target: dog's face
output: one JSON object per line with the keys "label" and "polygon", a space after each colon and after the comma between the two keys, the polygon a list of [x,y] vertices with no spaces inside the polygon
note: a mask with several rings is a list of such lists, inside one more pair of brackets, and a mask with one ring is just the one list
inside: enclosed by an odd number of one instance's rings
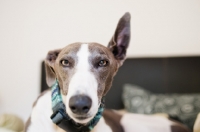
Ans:
{"label": "dog's face", "polygon": [[56,79],[58,80],[62,95],[63,101],[66,106],[66,111],[69,116],[75,121],[82,124],[86,123],[92,119],[96,114],[98,110],[99,106],[101,102],[101,98],[105,95],[110,88],[112,83],[113,78],[116,73],[118,69],[122,64],[125,58],[127,48],[129,43],[130,37],[130,14],[126,13],[120,20],[114,35],[108,45],[108,47],[106,47],[97,43],[77,43],[71,44],[62,49],[49,52],[45,61],[46,71],[47,83],[50,87],[54,84]]}

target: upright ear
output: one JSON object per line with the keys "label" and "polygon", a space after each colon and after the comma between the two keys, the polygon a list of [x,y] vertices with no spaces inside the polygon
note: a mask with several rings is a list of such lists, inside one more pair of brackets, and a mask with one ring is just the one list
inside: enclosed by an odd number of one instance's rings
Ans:
{"label": "upright ear", "polygon": [[45,64],[46,78],[47,85],[50,87],[55,83],[56,79],[56,74],[54,69],[54,65],[57,58],[61,50],[56,50],[52,51],[49,51],[45,60]]}
{"label": "upright ear", "polygon": [[129,12],[125,13],[119,21],[115,32],[114,35],[108,45],[108,49],[109,47],[110,49],[114,55],[116,59],[120,61],[121,65],[124,60],[126,56],[126,51],[129,44],[130,38],[130,21],[131,17]]}

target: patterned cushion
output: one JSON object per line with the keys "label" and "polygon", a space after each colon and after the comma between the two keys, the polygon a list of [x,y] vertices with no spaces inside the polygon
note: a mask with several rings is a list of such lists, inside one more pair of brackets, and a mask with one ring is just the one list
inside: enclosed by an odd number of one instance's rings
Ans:
{"label": "patterned cushion", "polygon": [[159,94],[151,93],[151,92],[140,87],[135,85],[126,84],[123,88],[123,96],[122,94],[124,104],[126,109],[130,112],[146,114],[162,113],[166,113],[170,115],[170,116],[177,117],[186,125],[190,128],[192,129],[196,118],[198,113],[200,112],[200,94]]}

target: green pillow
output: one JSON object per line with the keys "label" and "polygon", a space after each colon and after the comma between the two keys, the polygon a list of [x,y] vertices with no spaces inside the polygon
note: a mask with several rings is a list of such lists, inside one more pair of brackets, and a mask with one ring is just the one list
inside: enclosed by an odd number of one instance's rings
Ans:
{"label": "green pillow", "polygon": [[123,88],[123,92],[122,96],[125,107],[129,112],[145,114],[164,113],[166,113],[170,115],[170,116],[177,117],[186,125],[190,128],[192,129],[196,118],[198,113],[200,112],[200,94],[156,94],[142,88],[138,86],[129,84],[125,84]]}

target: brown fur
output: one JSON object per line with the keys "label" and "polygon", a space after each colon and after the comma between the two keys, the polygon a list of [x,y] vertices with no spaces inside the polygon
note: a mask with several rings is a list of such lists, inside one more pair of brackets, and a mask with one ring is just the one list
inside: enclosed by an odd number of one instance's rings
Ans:
{"label": "brown fur", "polygon": [[[76,54],[79,49],[81,45],[81,43],[74,43],[65,47],[61,50],[59,52],[56,58],[51,59],[49,56],[49,54],[48,52],[47,58],[45,62],[46,62],[46,69],[47,79],[47,84],[50,86],[54,83],[56,78],[58,79],[59,83],[59,85],[63,94],[63,95],[67,95],[68,87],[70,79],[69,77],[70,77],[74,74],[74,70],[71,69],[76,65],[76,64],[78,60]],[[69,60],[70,64],[70,66],[69,70],[67,70],[59,67],[61,67],[60,61],[64,59],[65,59]],[[57,54],[57,50],[56,52],[54,54]],[[48,81],[49,79],[50,81],[49,83]],[[53,73],[53,76],[49,76],[52,75]],[[54,53],[50,53],[52,54]],[[54,82],[51,82],[52,81]]]}
{"label": "brown fur", "polygon": [[[72,44],[71,44],[62,49],[62,50],[59,55],[56,61],[55,66],[56,77],[57,77],[61,90],[63,94],[63,95],[67,95],[68,87],[69,83],[71,79],[71,78],[75,72],[75,69],[72,68],[77,64],[78,59],[76,55],[76,54],[78,51],[81,45],[81,43],[74,43]],[[61,66],[60,61],[64,59],[67,59],[70,63],[70,67],[69,69],[65,69],[61,68]]]}
{"label": "brown fur", "polygon": [[105,120],[106,124],[110,126],[113,132],[124,132],[124,130],[120,123],[122,116],[123,115],[118,114],[112,110],[110,110],[106,109],[105,111],[104,109],[103,116]]}
{"label": "brown fur", "polygon": [[190,130],[182,125],[174,125],[172,126],[171,127],[171,131],[174,132],[192,132]]}
{"label": "brown fur", "polygon": [[114,58],[114,56],[107,47],[101,45],[97,43],[90,43],[89,46],[89,50],[91,54],[91,58],[90,56],[89,60],[92,65],[94,65],[100,61],[101,60],[107,60],[108,62],[108,66],[101,68],[92,67],[91,70],[95,75],[95,76],[98,81],[98,92],[99,102],[101,98],[101,97],[105,95],[110,88],[112,83],[113,78],[117,71],[118,67],[119,67],[117,62]]}
{"label": "brown fur", "polygon": [[[68,87],[71,78],[75,72],[73,68],[74,68],[77,63],[78,60],[76,54],[78,51],[81,45],[81,43],[74,43],[65,47],[61,50],[50,51],[48,54],[46,62],[46,66],[47,80],[54,81],[56,77],[57,78],[59,82],[60,87],[62,91],[63,95],[67,95]],[[120,65],[118,61],[117,61],[112,53],[108,48],[100,44],[96,43],[88,43],[90,53],[91,53],[89,60],[92,66],[91,65],[91,70],[95,75],[95,76],[98,81],[98,91],[99,102],[101,99],[101,97],[105,95],[110,88],[111,87],[113,78],[117,71]],[[95,63],[99,63],[98,62],[103,59],[107,60],[109,61],[109,65],[104,68],[98,68],[94,67]],[[67,59],[70,63],[70,67],[65,69],[66,68],[60,68],[61,66],[60,61],[64,59]],[[49,84],[53,84],[51,81]]]}

